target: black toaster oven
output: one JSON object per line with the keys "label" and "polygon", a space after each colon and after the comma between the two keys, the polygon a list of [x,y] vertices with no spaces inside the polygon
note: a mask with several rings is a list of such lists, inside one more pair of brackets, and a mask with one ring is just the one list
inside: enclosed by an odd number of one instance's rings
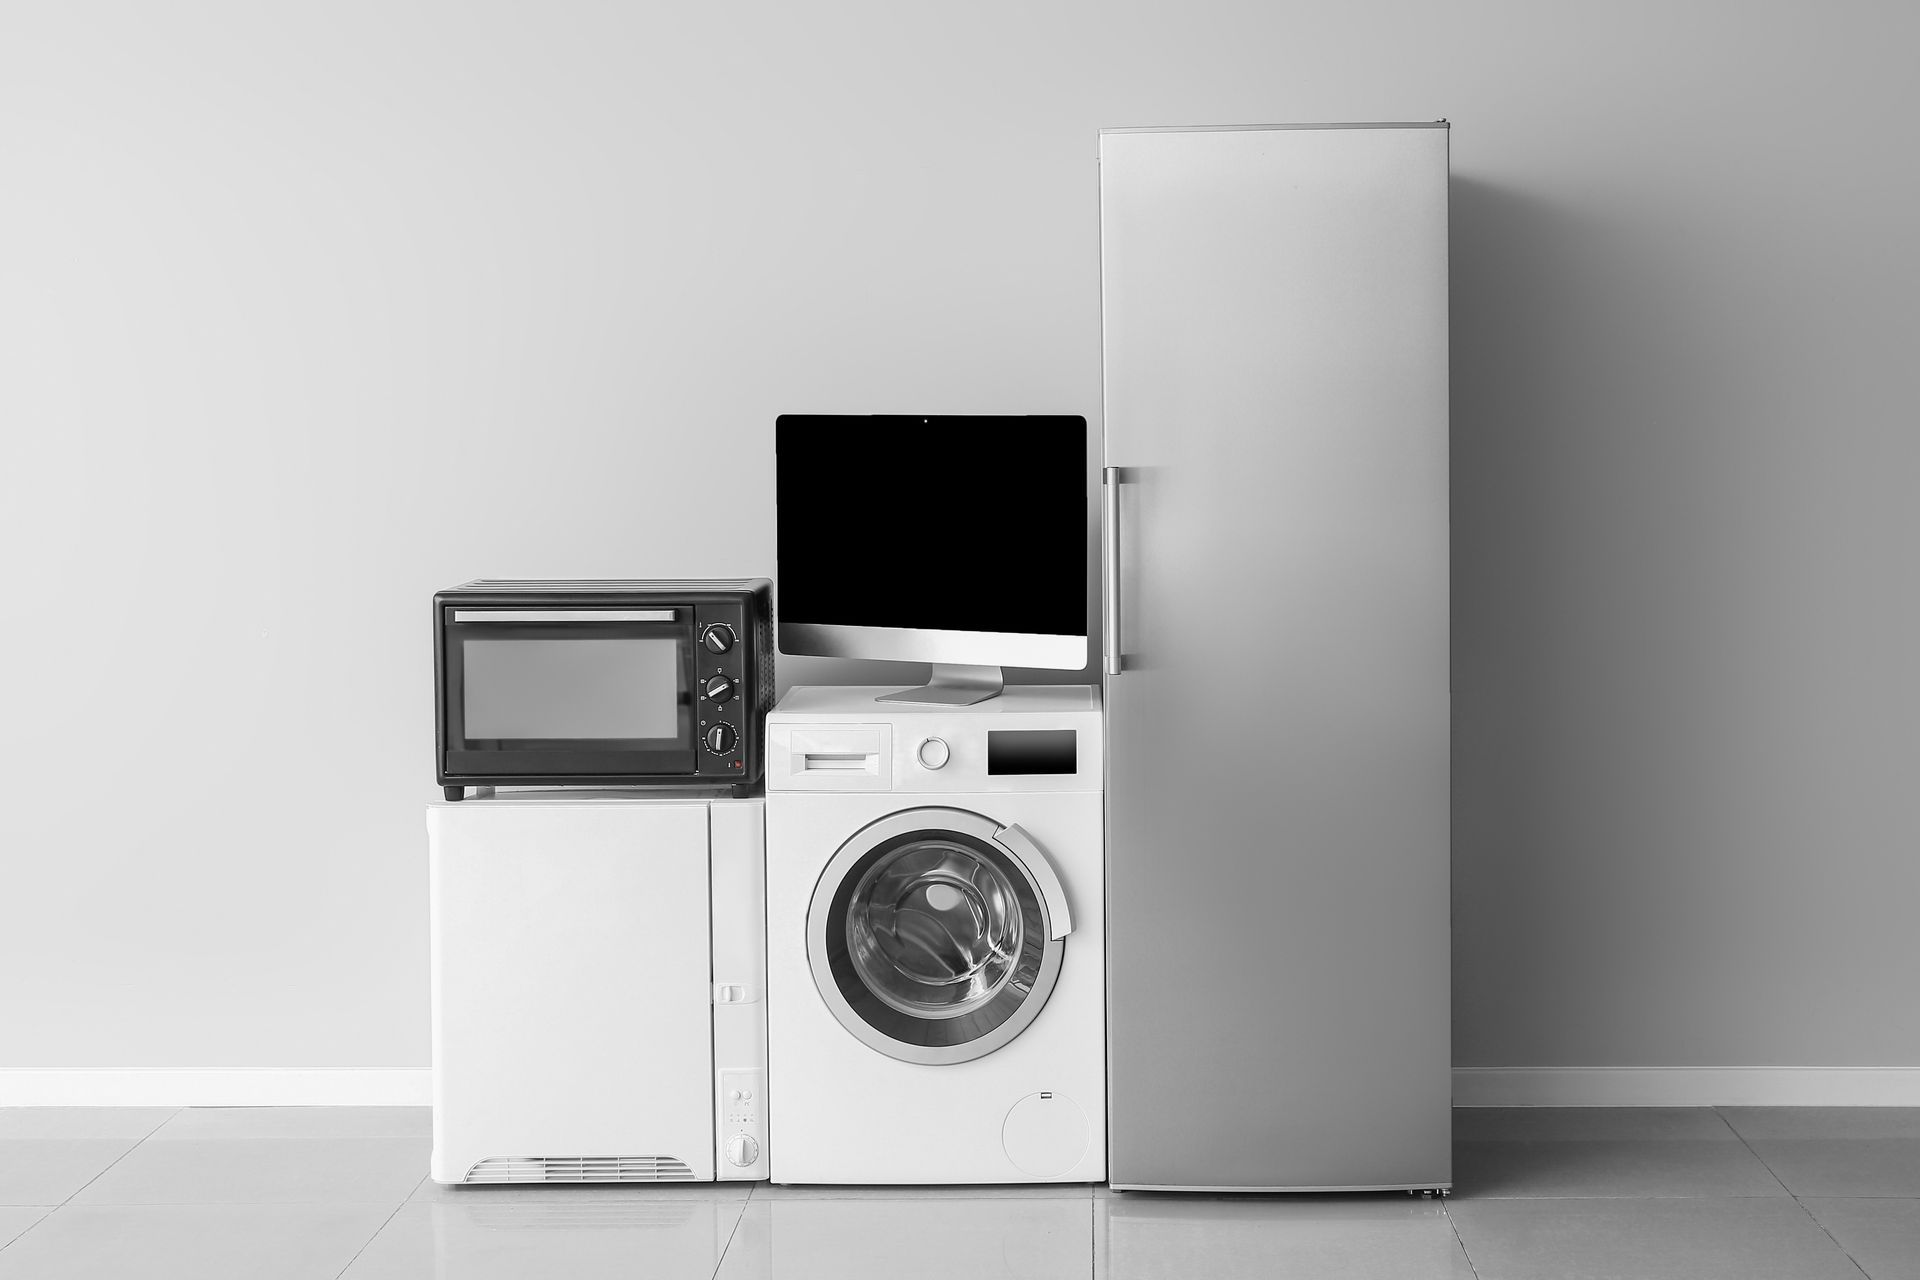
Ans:
{"label": "black toaster oven", "polygon": [[745,795],[763,775],[763,723],[775,693],[770,580],[474,581],[433,596],[438,780],[448,800],[459,800],[468,786],[610,785],[725,786]]}

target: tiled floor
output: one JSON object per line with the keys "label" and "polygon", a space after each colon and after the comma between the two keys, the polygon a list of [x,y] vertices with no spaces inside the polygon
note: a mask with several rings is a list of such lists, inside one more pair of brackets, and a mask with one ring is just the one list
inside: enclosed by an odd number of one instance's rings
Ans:
{"label": "tiled floor", "polygon": [[945,1277],[1279,1277],[1489,1280],[1607,1277],[1769,1280],[1920,1280],[1920,1109],[1463,1110],[1456,1113],[1456,1195],[1446,1202],[1397,1196],[1203,1197],[1110,1192],[1104,1188],[801,1189],[742,1184],[643,1187],[443,1188],[424,1181],[430,1126],[423,1108],[0,1110],[0,1277],[260,1280],[523,1277],[776,1278]]}

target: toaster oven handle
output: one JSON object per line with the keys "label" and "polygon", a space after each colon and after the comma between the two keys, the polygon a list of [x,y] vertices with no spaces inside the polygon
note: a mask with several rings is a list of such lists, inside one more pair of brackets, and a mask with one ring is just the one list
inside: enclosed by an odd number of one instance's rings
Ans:
{"label": "toaster oven handle", "polygon": [[1103,645],[1106,675],[1118,676],[1122,669],[1120,586],[1120,543],[1119,528],[1121,468],[1108,466],[1102,472],[1104,506],[1102,572],[1103,606]]}
{"label": "toaster oven handle", "polygon": [[636,622],[671,622],[675,620],[675,611],[670,609],[637,610],[633,609],[455,609],[451,620],[456,623],[517,623],[572,622],[631,623]]}

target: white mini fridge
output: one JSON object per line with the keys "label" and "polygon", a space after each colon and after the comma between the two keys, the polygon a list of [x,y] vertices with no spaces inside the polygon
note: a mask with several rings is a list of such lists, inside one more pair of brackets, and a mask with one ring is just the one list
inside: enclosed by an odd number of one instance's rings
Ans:
{"label": "white mini fridge", "polygon": [[473,798],[429,807],[433,1072],[432,1178],[441,1183],[690,1181],[765,1178],[764,802],[689,795],[553,790]]}

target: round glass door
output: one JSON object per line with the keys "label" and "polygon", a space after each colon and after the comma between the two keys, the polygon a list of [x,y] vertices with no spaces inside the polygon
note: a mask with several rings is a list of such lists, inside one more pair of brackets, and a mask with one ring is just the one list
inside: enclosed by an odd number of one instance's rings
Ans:
{"label": "round glass door", "polygon": [[834,1016],[863,1042],[889,1056],[916,1063],[947,1064],[984,1056],[1017,1036],[1041,1010],[1058,976],[1067,924],[1063,895],[1050,865],[1023,834],[965,810],[920,809],[890,815],[860,832],[835,855],[818,884],[808,919],[809,950],[816,983]]}

